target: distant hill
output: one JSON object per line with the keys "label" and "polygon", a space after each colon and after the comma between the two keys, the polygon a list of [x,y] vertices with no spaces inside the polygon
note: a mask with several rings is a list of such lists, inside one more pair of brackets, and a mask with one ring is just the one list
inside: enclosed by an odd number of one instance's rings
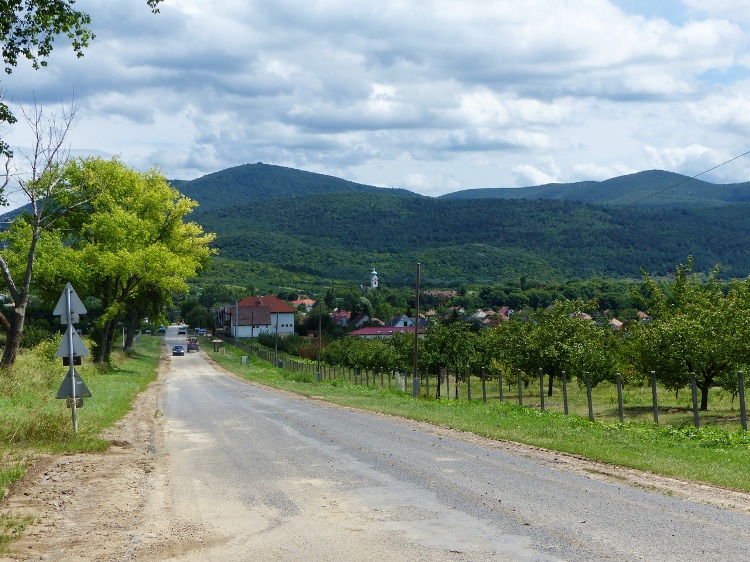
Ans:
{"label": "distant hill", "polygon": [[360,184],[334,177],[280,166],[257,163],[233,167],[188,181],[180,180],[170,180],[171,184],[185,195],[197,201],[203,209],[212,209],[259,201],[274,198],[298,197],[316,194],[343,192],[387,192],[396,195],[418,196],[406,190],[383,188]]}
{"label": "distant hill", "polygon": [[362,193],[333,193],[303,197],[267,199],[262,206],[244,205],[195,212],[195,219],[217,235],[216,245],[222,258],[254,264],[255,277],[277,285],[335,281],[362,282],[373,266],[386,282],[398,285],[412,282],[414,263],[421,262],[424,281],[435,286],[456,286],[461,283],[494,284],[525,277],[545,282],[594,277],[638,279],[641,266],[655,275],[668,275],[691,254],[695,259],[695,271],[709,271],[719,263],[724,276],[744,277],[750,274],[750,204],[690,209],[641,209],[633,207],[600,206],[556,200],[452,199],[396,196],[385,191]]}
{"label": "distant hill", "polygon": [[518,188],[468,189],[444,195],[440,198],[451,199],[552,199],[606,205],[629,205],[652,208],[679,208],[703,206],[718,206],[739,203],[750,202],[750,182],[731,184],[714,184],[675,173],[657,170],[653,170],[617,177],[603,181],[590,181],[562,184],[551,184]]}

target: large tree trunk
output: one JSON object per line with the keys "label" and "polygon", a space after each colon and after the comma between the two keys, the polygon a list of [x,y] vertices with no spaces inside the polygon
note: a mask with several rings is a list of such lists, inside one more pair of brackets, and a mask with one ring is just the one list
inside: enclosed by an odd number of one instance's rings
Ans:
{"label": "large tree trunk", "polygon": [[140,317],[137,312],[135,312],[128,315],[125,332],[125,339],[124,343],[123,348],[126,353],[130,352],[132,349],[135,336],[139,323]]}
{"label": "large tree trunk", "polygon": [[697,385],[701,392],[700,411],[707,411],[709,391],[713,385],[714,376],[705,375],[702,381],[699,381]]}
{"label": "large tree trunk", "polygon": [[114,338],[114,334],[116,329],[116,320],[112,319],[105,322],[101,329],[98,331],[97,338],[97,345],[94,360],[97,363],[107,363],[110,359],[112,342]]}
{"label": "large tree trunk", "polygon": [[707,411],[708,400],[709,390],[710,389],[709,385],[701,385],[700,388],[701,392],[700,411]]}
{"label": "large tree trunk", "polygon": [[15,313],[10,319],[10,327],[7,334],[6,343],[0,363],[0,367],[7,368],[13,365],[21,345],[21,341],[25,319],[26,305],[24,304],[15,308]]}

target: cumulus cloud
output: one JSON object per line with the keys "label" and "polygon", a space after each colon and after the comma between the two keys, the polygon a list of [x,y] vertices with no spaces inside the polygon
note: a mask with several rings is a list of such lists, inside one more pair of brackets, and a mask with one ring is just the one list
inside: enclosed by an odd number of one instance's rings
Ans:
{"label": "cumulus cloud", "polygon": [[558,182],[557,178],[553,175],[551,175],[530,164],[523,164],[513,167],[513,173],[515,176],[517,186],[531,186],[549,184]]}
{"label": "cumulus cloud", "polygon": [[[65,102],[74,92],[81,122],[72,137],[78,150],[120,155],[127,162],[140,167],[160,166],[171,178],[191,178],[237,164],[260,161],[289,165],[377,185],[401,185],[432,194],[464,188],[598,179],[655,166],[683,171],[732,154],[748,129],[747,88],[736,69],[748,66],[747,21],[738,15],[737,3],[685,1],[678,10],[662,4],[599,0],[505,2],[388,0],[369,2],[335,0],[301,3],[290,0],[188,0],[164,4],[159,15],[150,14],[144,3],[115,0],[90,6],[97,38],[79,61],[60,43],[47,68],[36,72],[22,66],[0,83],[6,98],[20,105],[34,98],[46,104]],[[16,145],[24,142],[17,126],[8,136]],[[711,80],[723,74],[720,86]]]}

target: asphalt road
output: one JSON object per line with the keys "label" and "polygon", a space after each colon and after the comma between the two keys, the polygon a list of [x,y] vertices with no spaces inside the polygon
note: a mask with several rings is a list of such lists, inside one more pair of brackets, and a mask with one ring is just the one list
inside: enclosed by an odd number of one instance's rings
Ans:
{"label": "asphalt road", "polygon": [[[170,462],[169,493],[173,511],[183,522],[207,530],[205,539],[173,560],[434,560],[703,561],[750,560],[750,516],[568,471],[553,453],[545,461],[503,443],[471,438],[400,419],[340,408],[247,384],[221,373],[200,354],[191,352],[184,357],[172,357],[163,400],[166,451]],[[171,327],[167,343],[182,343],[174,336]]]}

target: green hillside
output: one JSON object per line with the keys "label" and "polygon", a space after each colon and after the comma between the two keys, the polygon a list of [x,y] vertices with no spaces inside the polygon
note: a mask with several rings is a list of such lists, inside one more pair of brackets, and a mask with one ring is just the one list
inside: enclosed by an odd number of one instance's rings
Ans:
{"label": "green hillside", "polygon": [[237,205],[230,208],[199,210],[195,217],[206,229],[218,233],[216,244],[224,259],[244,261],[287,272],[290,280],[364,281],[369,270],[375,266],[382,278],[395,285],[413,282],[414,262],[422,262],[424,282],[436,285],[455,285],[462,282],[492,284],[525,276],[542,282],[591,277],[638,278],[640,266],[657,275],[668,274],[689,255],[695,255],[695,271],[707,271],[719,263],[726,276],[745,277],[750,271],[750,204],[740,204],[724,207],[669,209],[599,206],[556,200],[450,199],[394,195],[385,191],[372,192],[319,194],[314,196],[266,199],[261,209],[253,205]]}
{"label": "green hillside", "polygon": [[505,189],[468,190],[435,199],[400,189],[388,189],[358,184],[330,176],[259,163],[234,167],[191,181],[172,181],[173,185],[200,204],[190,218],[216,234],[217,259],[201,283],[298,287],[367,282],[370,269],[376,268],[385,284],[413,284],[414,263],[421,262],[424,282],[432,286],[517,282],[522,276],[538,282],[563,282],[578,278],[638,278],[641,266],[653,275],[666,275],[693,254],[695,271],[708,271],[719,263],[724,277],[746,277],[750,270],[750,184],[717,185],[662,171],[649,171],[604,181]]}

